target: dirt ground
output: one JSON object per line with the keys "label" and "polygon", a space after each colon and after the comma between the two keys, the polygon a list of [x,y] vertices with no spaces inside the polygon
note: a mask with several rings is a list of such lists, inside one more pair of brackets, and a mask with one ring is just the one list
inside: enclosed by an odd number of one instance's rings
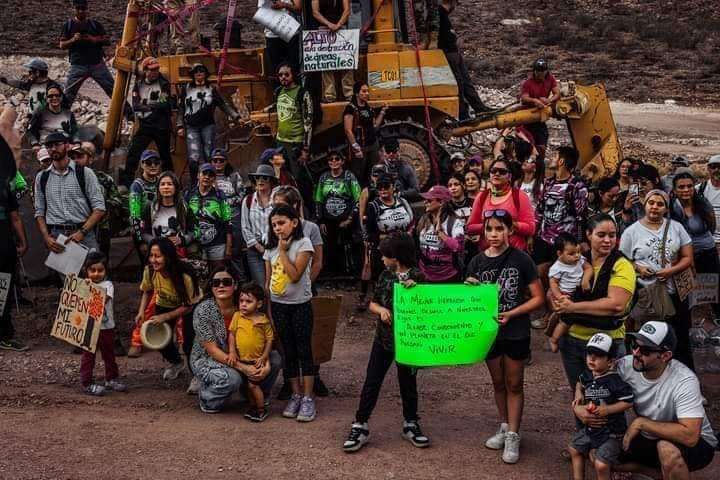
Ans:
{"label": "dirt ground", "polygon": [[[122,379],[130,385],[130,391],[95,399],[79,393],[79,356],[70,353],[70,347],[48,336],[54,308],[54,291],[35,288],[39,303],[15,316],[20,338],[28,339],[33,349],[26,353],[0,352],[0,417],[2,424],[0,479],[65,479],[294,478],[456,479],[477,478],[548,479],[569,478],[569,465],[558,453],[570,438],[573,423],[568,404],[571,396],[558,356],[548,352],[539,334],[533,340],[534,364],[526,370],[526,394],[521,461],[515,466],[504,465],[499,453],[483,448],[484,441],[498,426],[489,376],[483,364],[465,368],[428,369],[419,373],[420,409],[423,427],[432,440],[431,449],[417,450],[400,437],[401,407],[395,372],[390,372],[371,423],[371,442],[360,452],[349,456],[340,450],[356,409],[374,329],[371,318],[352,313],[356,295],[343,291],[344,307],[337,333],[333,360],[322,367],[322,375],[331,390],[330,396],[318,400],[318,418],[305,425],[280,417],[284,402],[273,402],[271,416],[262,424],[253,424],[242,417],[246,407],[235,397],[226,413],[210,416],[199,412],[196,398],[184,394],[188,376],[166,384],[161,378],[163,363],[159,353],[149,352],[139,359],[119,358]],[[124,340],[137,299],[132,284],[117,284],[116,316]],[[720,419],[720,375],[703,377],[704,392],[710,401],[709,414],[716,424]],[[720,457],[693,478],[707,480],[719,478]],[[102,377],[100,363],[95,372]]]}

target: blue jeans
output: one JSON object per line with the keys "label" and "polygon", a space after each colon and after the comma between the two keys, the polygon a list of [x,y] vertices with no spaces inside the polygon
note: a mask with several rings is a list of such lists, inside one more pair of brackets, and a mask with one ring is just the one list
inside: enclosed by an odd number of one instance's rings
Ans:
{"label": "blue jeans", "polygon": [[[95,229],[91,229],[84,237],[83,240],[79,243],[91,250],[99,251],[99,245],[97,241]],[[50,227],[49,231],[50,235],[57,240],[58,235],[62,234],[67,237],[74,232],[67,230]]]}
{"label": "blue jeans", "polygon": [[264,288],[265,282],[265,262],[262,257],[264,257],[254,247],[248,247],[247,252],[247,262],[249,271],[249,275],[252,281]]}
{"label": "blue jeans", "polygon": [[214,145],[216,126],[212,124],[202,127],[197,127],[189,126],[185,127],[186,148],[187,152],[187,159],[191,175],[194,178],[200,165],[210,160]]}
{"label": "blue jeans", "polygon": [[[245,381],[243,375],[238,371],[230,367],[222,366],[221,367],[209,369],[203,376],[199,378],[201,385],[198,395],[199,401],[203,408],[210,410],[218,410],[222,409],[225,403],[231,396],[234,392],[238,391]],[[269,398],[272,389],[279,373],[281,367],[282,361],[278,351],[272,350],[269,357],[270,367],[270,372],[266,378],[259,384],[266,398]]]}
{"label": "blue jeans", "polygon": [[65,95],[65,100],[68,107],[72,106],[79,90],[86,79],[93,78],[109,97],[112,97],[112,93],[114,85],[114,79],[105,63],[100,63],[95,65],[71,65],[68,74],[64,91]]}

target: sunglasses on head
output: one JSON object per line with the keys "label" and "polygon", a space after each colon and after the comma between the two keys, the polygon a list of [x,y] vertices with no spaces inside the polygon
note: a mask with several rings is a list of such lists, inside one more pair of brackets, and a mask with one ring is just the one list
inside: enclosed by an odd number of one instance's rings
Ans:
{"label": "sunglasses on head", "polygon": [[228,277],[223,277],[219,278],[213,278],[211,283],[213,288],[225,287],[229,287],[234,285],[234,281],[232,278]]}
{"label": "sunglasses on head", "polygon": [[636,340],[632,340],[631,344],[631,348],[633,351],[636,350],[643,356],[647,356],[651,355],[655,353],[661,353],[665,351],[665,349],[661,348],[646,346],[639,344]]}
{"label": "sunglasses on head", "polygon": [[492,217],[499,218],[503,218],[509,215],[509,211],[502,209],[497,209],[493,210],[488,210],[484,211],[483,216],[485,219],[494,218]]}
{"label": "sunglasses on head", "polygon": [[508,174],[509,170],[508,169],[496,167],[489,170],[489,173],[495,175],[503,176]]}

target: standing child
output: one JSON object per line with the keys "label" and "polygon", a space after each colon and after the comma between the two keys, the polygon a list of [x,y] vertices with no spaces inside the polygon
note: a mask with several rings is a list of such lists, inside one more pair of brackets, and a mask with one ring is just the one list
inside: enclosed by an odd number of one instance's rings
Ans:
{"label": "standing child", "polygon": [[[414,241],[410,235],[405,233],[394,233],[380,241],[379,248],[385,269],[380,275],[374,290],[373,297],[368,310],[379,317],[376,323],[376,333],[368,363],[366,377],[362,390],[358,409],[348,437],[342,446],[345,452],[357,452],[369,441],[369,430],[368,421],[376,405],[382,385],[388,370],[395,359],[392,320],[394,284],[398,282],[408,288],[425,279],[416,265],[416,254]],[[418,396],[416,378],[417,370],[401,364],[396,364],[404,417],[402,436],[418,448],[428,447],[430,443],[429,439],[422,431],[418,422]]]}
{"label": "standing child", "polygon": [[[265,289],[270,292],[272,317],[284,351],[284,375],[290,383],[293,393],[283,413],[285,418],[294,418],[302,423],[314,420],[316,413],[315,401],[312,396],[314,375],[312,347],[313,313],[311,303],[312,295],[310,273],[314,249],[311,240],[303,235],[301,220],[297,211],[289,205],[283,204],[273,208],[269,217],[270,223],[267,246],[263,257],[265,261]],[[302,371],[302,388],[299,378]]]}
{"label": "standing child", "polygon": [[488,247],[473,258],[468,266],[466,284],[497,283],[499,290],[498,306],[500,327],[494,344],[485,360],[492,379],[496,405],[502,422],[498,431],[484,443],[487,448],[497,450],[503,449],[502,461],[514,465],[519,459],[520,437],[519,433],[524,403],[524,368],[530,353],[530,313],[540,308],[544,302],[542,288],[534,262],[526,253],[510,245],[510,239],[513,233],[513,218],[507,210],[497,209],[483,211],[484,225],[483,231]]}
{"label": "standing child", "polygon": [[238,310],[233,316],[228,332],[229,363],[233,365],[237,362],[254,366],[260,370],[261,377],[251,380],[244,376],[247,382],[251,400],[251,407],[245,415],[247,419],[257,422],[263,422],[268,415],[264,402],[264,394],[261,387],[261,383],[270,373],[269,355],[272,348],[273,336],[272,328],[268,317],[260,311],[265,300],[265,296],[263,288],[254,283],[246,283],[240,287],[238,301]]}
{"label": "standing child", "polygon": [[[586,292],[590,290],[593,276],[593,270],[592,266],[581,253],[580,245],[574,235],[562,231],[555,240],[554,245],[558,257],[549,270],[550,300],[548,304],[552,304],[552,299],[558,299],[564,295],[572,297],[579,286]],[[558,319],[557,324],[553,326],[555,317],[550,316],[548,331],[552,331],[550,346],[553,353],[557,353],[559,349],[559,341],[561,337],[567,334],[571,325],[567,319]]]}
{"label": "standing child", "polygon": [[573,409],[585,408],[589,411],[607,419],[607,423],[600,427],[583,426],[574,436],[569,449],[571,455],[574,480],[583,480],[585,471],[585,459],[592,450],[594,454],[594,465],[597,480],[610,480],[612,472],[612,466],[617,464],[621,450],[622,442],[627,426],[624,412],[632,407],[634,397],[632,389],[613,369],[616,353],[611,336],[598,332],[589,339],[586,349],[586,363],[588,371],[582,373],[577,381]]}
{"label": "standing child", "polygon": [[[137,326],[141,327],[144,321],[160,324],[166,321],[174,331],[176,322],[191,311],[191,307],[199,298],[199,293],[191,268],[180,259],[173,243],[168,238],[157,238],[150,241],[148,257],[140,286],[142,295],[136,319]],[[160,350],[162,357],[171,364],[163,372],[163,380],[175,380],[183,369],[183,362],[175,342],[171,340],[167,346]],[[148,309],[151,299],[154,299],[154,308]]]}
{"label": "standing child", "polygon": [[105,367],[105,382],[104,386],[97,384],[93,382],[93,373],[96,354],[86,351],[82,351],[80,368],[81,382],[85,393],[89,395],[100,396],[104,395],[107,390],[121,392],[127,391],[127,386],[116,379],[120,376],[114,353],[114,331],[115,327],[113,305],[114,290],[112,282],[106,279],[107,261],[104,255],[97,251],[92,251],[88,255],[81,272],[81,276],[104,288],[106,293],[105,307],[101,324],[101,328],[97,344],[97,349],[101,353]]}

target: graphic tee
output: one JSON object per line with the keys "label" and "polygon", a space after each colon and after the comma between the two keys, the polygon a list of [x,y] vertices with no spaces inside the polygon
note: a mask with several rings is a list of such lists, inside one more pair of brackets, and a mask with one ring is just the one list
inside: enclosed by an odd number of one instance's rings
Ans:
{"label": "graphic tee", "polygon": [[195,236],[203,247],[222,245],[226,243],[226,234],[229,230],[229,225],[232,215],[231,209],[225,201],[224,195],[213,187],[207,194],[202,195],[197,187],[188,195],[187,202],[188,208],[195,218]]}
{"label": "graphic tee", "polygon": [[299,96],[302,88],[298,85],[289,89],[281,87],[277,97],[276,103],[278,123],[277,136],[278,141],[289,143],[302,143],[304,135],[304,126]]}
{"label": "graphic tee", "polygon": [[316,204],[320,207],[318,212],[321,220],[340,221],[344,220],[349,217],[352,213],[359,200],[361,189],[359,184],[353,173],[347,170],[336,177],[329,171],[323,173],[320,178],[316,187],[314,199]]}
{"label": "graphic tee", "polygon": [[[263,259],[270,262],[271,268],[270,289],[271,297],[271,301],[286,304],[299,304],[307,302],[312,298],[310,275],[312,260],[308,263],[300,278],[297,282],[293,283],[284,268],[280,259],[280,254],[279,247],[266,250],[263,255]],[[291,262],[295,262],[299,253],[304,252],[309,252],[312,254],[314,250],[311,240],[307,236],[300,239],[292,241],[288,250],[287,255]]]}
{"label": "graphic tee", "polygon": [[[592,403],[597,406],[614,404],[620,401],[632,403],[634,398],[632,389],[617,373],[610,371],[595,378],[590,371],[585,371],[580,375],[579,380],[583,390],[585,399],[588,404]],[[585,430],[592,442],[593,448],[597,447],[608,439],[610,434],[621,435],[627,430],[627,424],[624,412],[607,416],[608,423],[604,426],[597,428],[585,426]]]}
{"label": "graphic tee", "polygon": [[[510,247],[498,257],[488,257],[483,251],[475,256],[470,262],[467,268],[466,277],[472,276],[483,283],[497,283],[499,288],[498,311],[505,312],[513,309],[525,302],[526,294],[529,285],[538,278],[536,267],[531,258],[524,252],[513,247]],[[512,318],[507,324],[500,326],[497,337],[500,340],[521,340],[530,337],[530,318],[527,314]]]}

